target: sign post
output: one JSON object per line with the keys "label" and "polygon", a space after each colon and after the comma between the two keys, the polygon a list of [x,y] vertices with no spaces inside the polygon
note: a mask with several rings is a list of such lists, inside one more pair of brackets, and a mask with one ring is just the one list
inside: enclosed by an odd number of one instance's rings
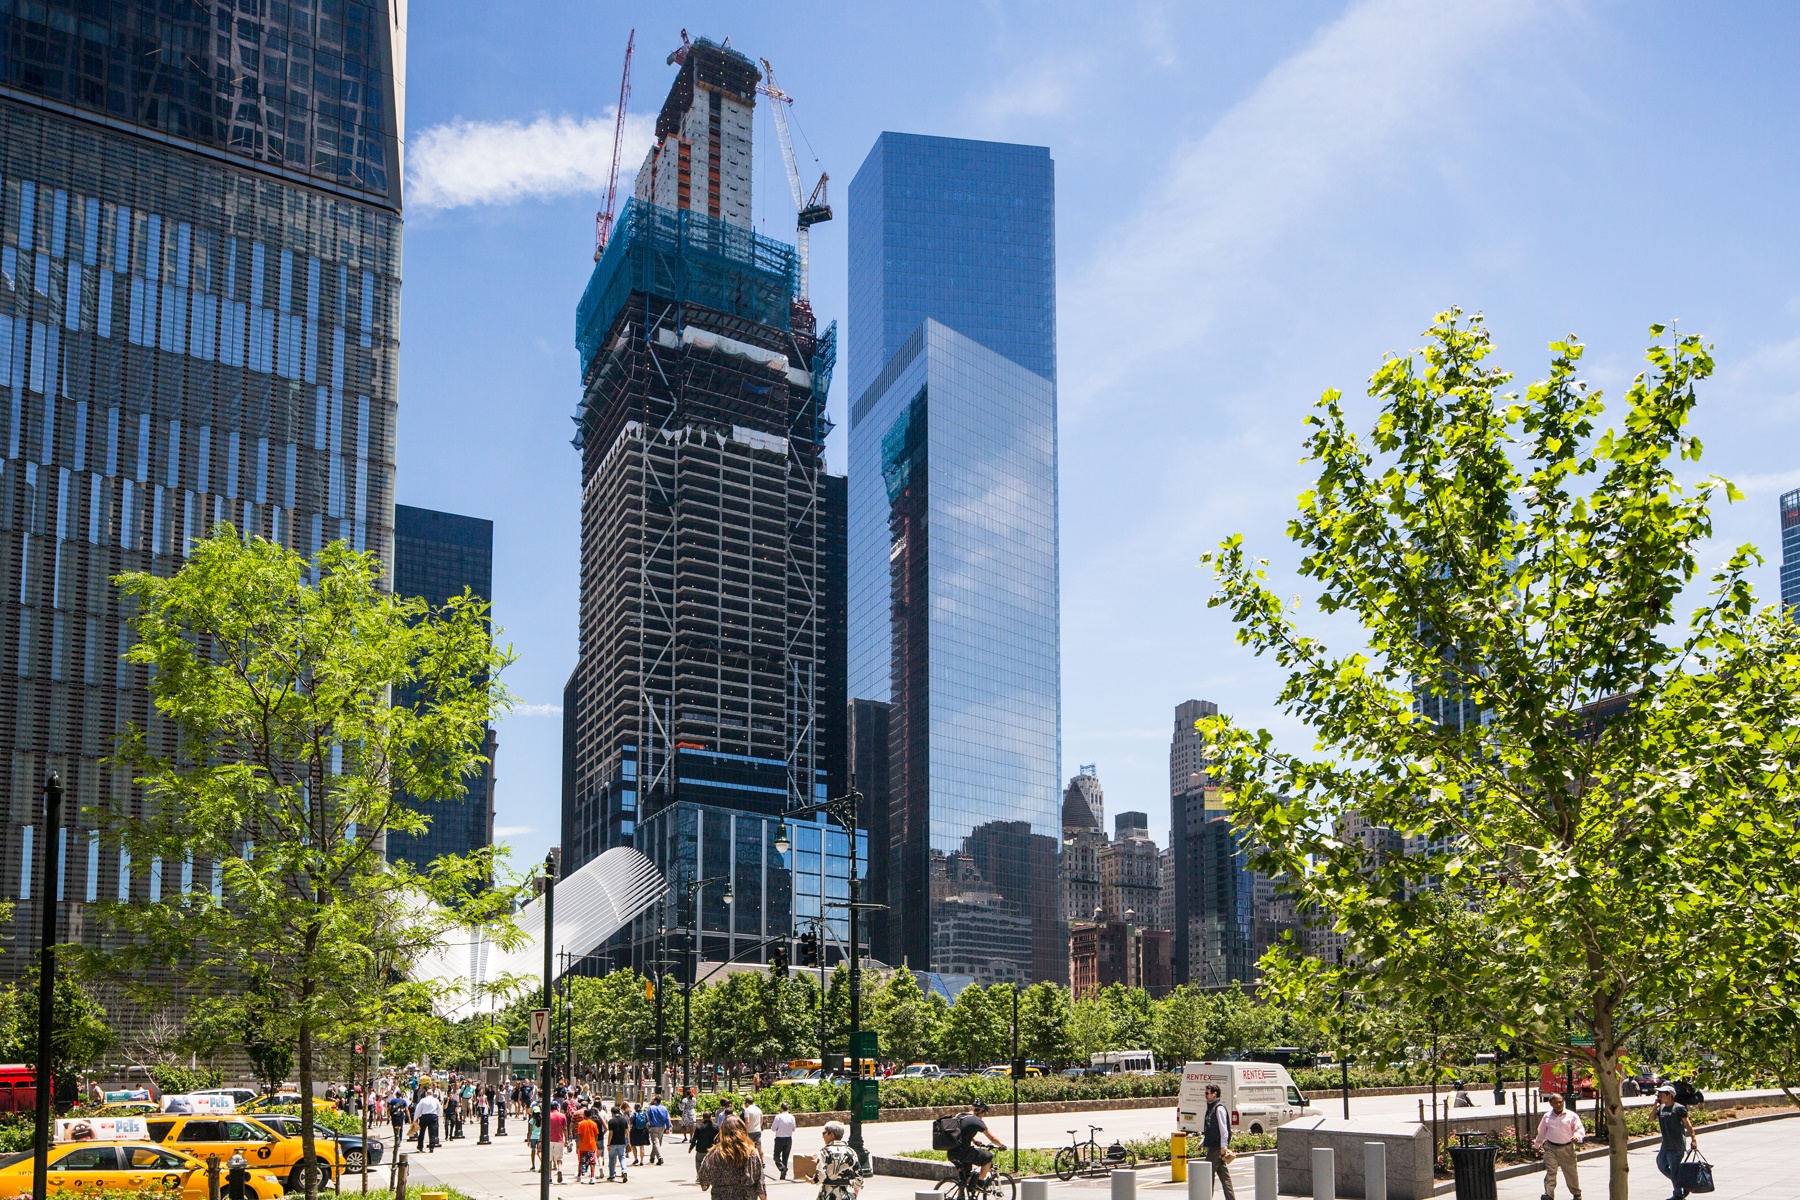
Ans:
{"label": "sign post", "polygon": [[533,1062],[545,1062],[550,1056],[550,1009],[535,1009],[530,1011],[528,1055]]}

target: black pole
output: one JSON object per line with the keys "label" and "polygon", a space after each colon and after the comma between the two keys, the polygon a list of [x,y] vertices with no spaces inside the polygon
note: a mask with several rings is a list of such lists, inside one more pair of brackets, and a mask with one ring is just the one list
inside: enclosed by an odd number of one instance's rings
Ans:
{"label": "black pole", "polygon": [[659,906],[659,932],[654,981],[656,1008],[655,1013],[657,1052],[656,1083],[652,1094],[661,1093],[666,1065],[666,1039],[664,1009],[664,979],[660,973],[664,969],[667,950],[666,904]]}
{"label": "black pole", "polygon": [[1014,1174],[1017,1175],[1019,1170],[1019,1146],[1020,1142],[1018,1085],[1022,1064],[1020,1060],[1019,1037],[1019,989],[1016,982],[1012,989],[1012,1061],[1009,1065],[1009,1072],[1012,1076],[1013,1105],[1013,1139]]}
{"label": "black pole", "polygon": [[63,789],[58,775],[52,772],[44,787],[45,809],[43,862],[39,898],[41,916],[34,1147],[33,1196],[48,1196],[47,1171],[54,1084],[51,1077],[55,970],[54,944],[56,940],[57,918],[55,886],[60,857],[58,838],[62,825]]}
{"label": "black pole", "polygon": [[1350,1117],[1350,1095],[1349,1066],[1344,1044],[1347,1021],[1345,1014],[1345,1007],[1347,990],[1342,978],[1343,953],[1341,947],[1337,952],[1337,964],[1340,970],[1338,1005],[1340,1024],[1338,1048],[1341,1066],[1341,1081],[1344,1116],[1347,1121]]}
{"label": "black pole", "polygon": [[689,967],[688,978],[684,993],[683,1034],[683,1088],[694,1088],[697,1096],[699,1089],[695,1086],[692,1075],[691,998],[697,975],[698,947],[695,933],[696,913],[695,908],[696,888],[690,883],[687,888],[687,939],[689,943],[688,963]]}
{"label": "black pole", "polygon": [[[552,986],[554,963],[553,938],[554,888],[557,872],[557,854],[553,848],[546,856],[544,882],[544,962],[543,997],[550,1021],[554,1020],[554,994]],[[540,1200],[550,1200],[550,1128],[553,1057],[547,1054],[541,1069],[541,1111],[539,1135],[540,1154]],[[546,1030],[547,1036],[553,1033],[553,1027]]]}
{"label": "black pole", "polygon": [[858,794],[853,788],[846,798],[849,820],[844,822],[849,842],[849,941],[850,963],[849,977],[851,1090],[852,1100],[850,1143],[858,1156],[860,1170],[867,1174],[871,1164],[863,1141],[860,1097],[863,1087],[860,1051],[861,974],[859,944],[860,884],[857,856]]}
{"label": "black pole", "polygon": [[1497,1045],[1495,1055],[1495,1076],[1494,1101],[1496,1105],[1503,1105],[1505,1101],[1502,1067],[1503,1049]]}

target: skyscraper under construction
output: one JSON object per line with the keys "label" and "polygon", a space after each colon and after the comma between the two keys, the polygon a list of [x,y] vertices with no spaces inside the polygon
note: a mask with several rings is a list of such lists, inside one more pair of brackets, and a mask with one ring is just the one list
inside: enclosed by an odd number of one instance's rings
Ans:
{"label": "skyscraper under construction", "polygon": [[[773,848],[785,811],[826,796],[840,760],[845,700],[829,666],[841,663],[842,550],[833,551],[828,496],[824,459],[825,399],[835,355],[835,326],[818,336],[798,291],[794,250],[751,231],[753,110],[761,74],[749,57],[702,38],[670,57],[680,67],[656,122],[656,139],[576,311],[583,391],[576,418],[583,485],[579,660],[565,691],[564,868],[570,871],[615,845],[637,845],[666,872],[674,906],[639,923],[614,950],[641,964],[660,927],[699,926],[703,957],[723,960],[781,936],[847,890],[848,846],[842,833],[811,816],[792,826],[792,862]],[[722,880],[698,890],[696,914],[686,912],[687,882]],[[827,923],[842,938],[842,912]]]}

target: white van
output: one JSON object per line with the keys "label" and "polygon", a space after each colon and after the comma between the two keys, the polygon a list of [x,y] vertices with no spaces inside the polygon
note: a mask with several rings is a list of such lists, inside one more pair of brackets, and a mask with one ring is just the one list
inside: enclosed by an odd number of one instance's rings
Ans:
{"label": "white van", "polygon": [[1128,1074],[1151,1075],[1157,1073],[1154,1055],[1149,1050],[1098,1051],[1091,1055],[1090,1072],[1096,1074]]}
{"label": "white van", "polygon": [[1205,1088],[1216,1084],[1221,1090],[1221,1102],[1229,1113],[1233,1132],[1263,1133],[1302,1117],[1322,1115],[1319,1111],[1309,1107],[1285,1067],[1269,1062],[1186,1062],[1178,1102],[1178,1127],[1191,1135],[1200,1135],[1206,1110]]}

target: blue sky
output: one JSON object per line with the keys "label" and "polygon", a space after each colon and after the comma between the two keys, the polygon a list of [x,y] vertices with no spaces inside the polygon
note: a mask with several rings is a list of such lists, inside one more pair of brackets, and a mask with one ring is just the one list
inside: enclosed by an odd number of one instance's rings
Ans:
{"label": "blue sky", "polygon": [[[1699,470],[1733,478],[1748,498],[1719,514],[1708,566],[1745,540],[1771,556],[1756,585],[1774,596],[1778,491],[1800,485],[1800,142],[1795,10],[1779,5],[1362,2],[1264,5],[1196,3],[490,4],[438,0],[411,5],[398,499],[495,520],[495,616],[519,656],[507,679],[523,707],[500,728],[498,826],[522,863],[558,838],[561,694],[576,648],[579,464],[568,442],[578,383],[571,314],[588,274],[627,30],[638,35],[623,190],[674,72],[663,61],[684,27],[770,60],[793,105],[803,172],[829,171],[840,220],[813,230],[813,299],[822,321],[845,315],[844,206],[848,183],[878,133],[891,130],[1047,144],[1057,165],[1062,561],[1063,774],[1097,763],[1111,811],[1142,808],[1164,841],[1172,706],[1203,697],[1304,747],[1306,735],[1270,707],[1275,674],[1235,644],[1196,557],[1234,530],[1287,579],[1296,560],[1281,531],[1309,477],[1298,461],[1304,412],[1328,386],[1356,395],[1385,352],[1411,349],[1434,312],[1454,304],[1487,313],[1505,363],[1526,382],[1543,374],[1548,341],[1574,332],[1589,345],[1586,377],[1614,396],[1638,369],[1648,323],[1674,320],[1715,343],[1721,370],[1705,390],[1695,430],[1708,449]],[[789,238],[793,215],[770,122],[758,115],[757,226]],[[844,370],[839,369],[832,462],[843,469]]]}

